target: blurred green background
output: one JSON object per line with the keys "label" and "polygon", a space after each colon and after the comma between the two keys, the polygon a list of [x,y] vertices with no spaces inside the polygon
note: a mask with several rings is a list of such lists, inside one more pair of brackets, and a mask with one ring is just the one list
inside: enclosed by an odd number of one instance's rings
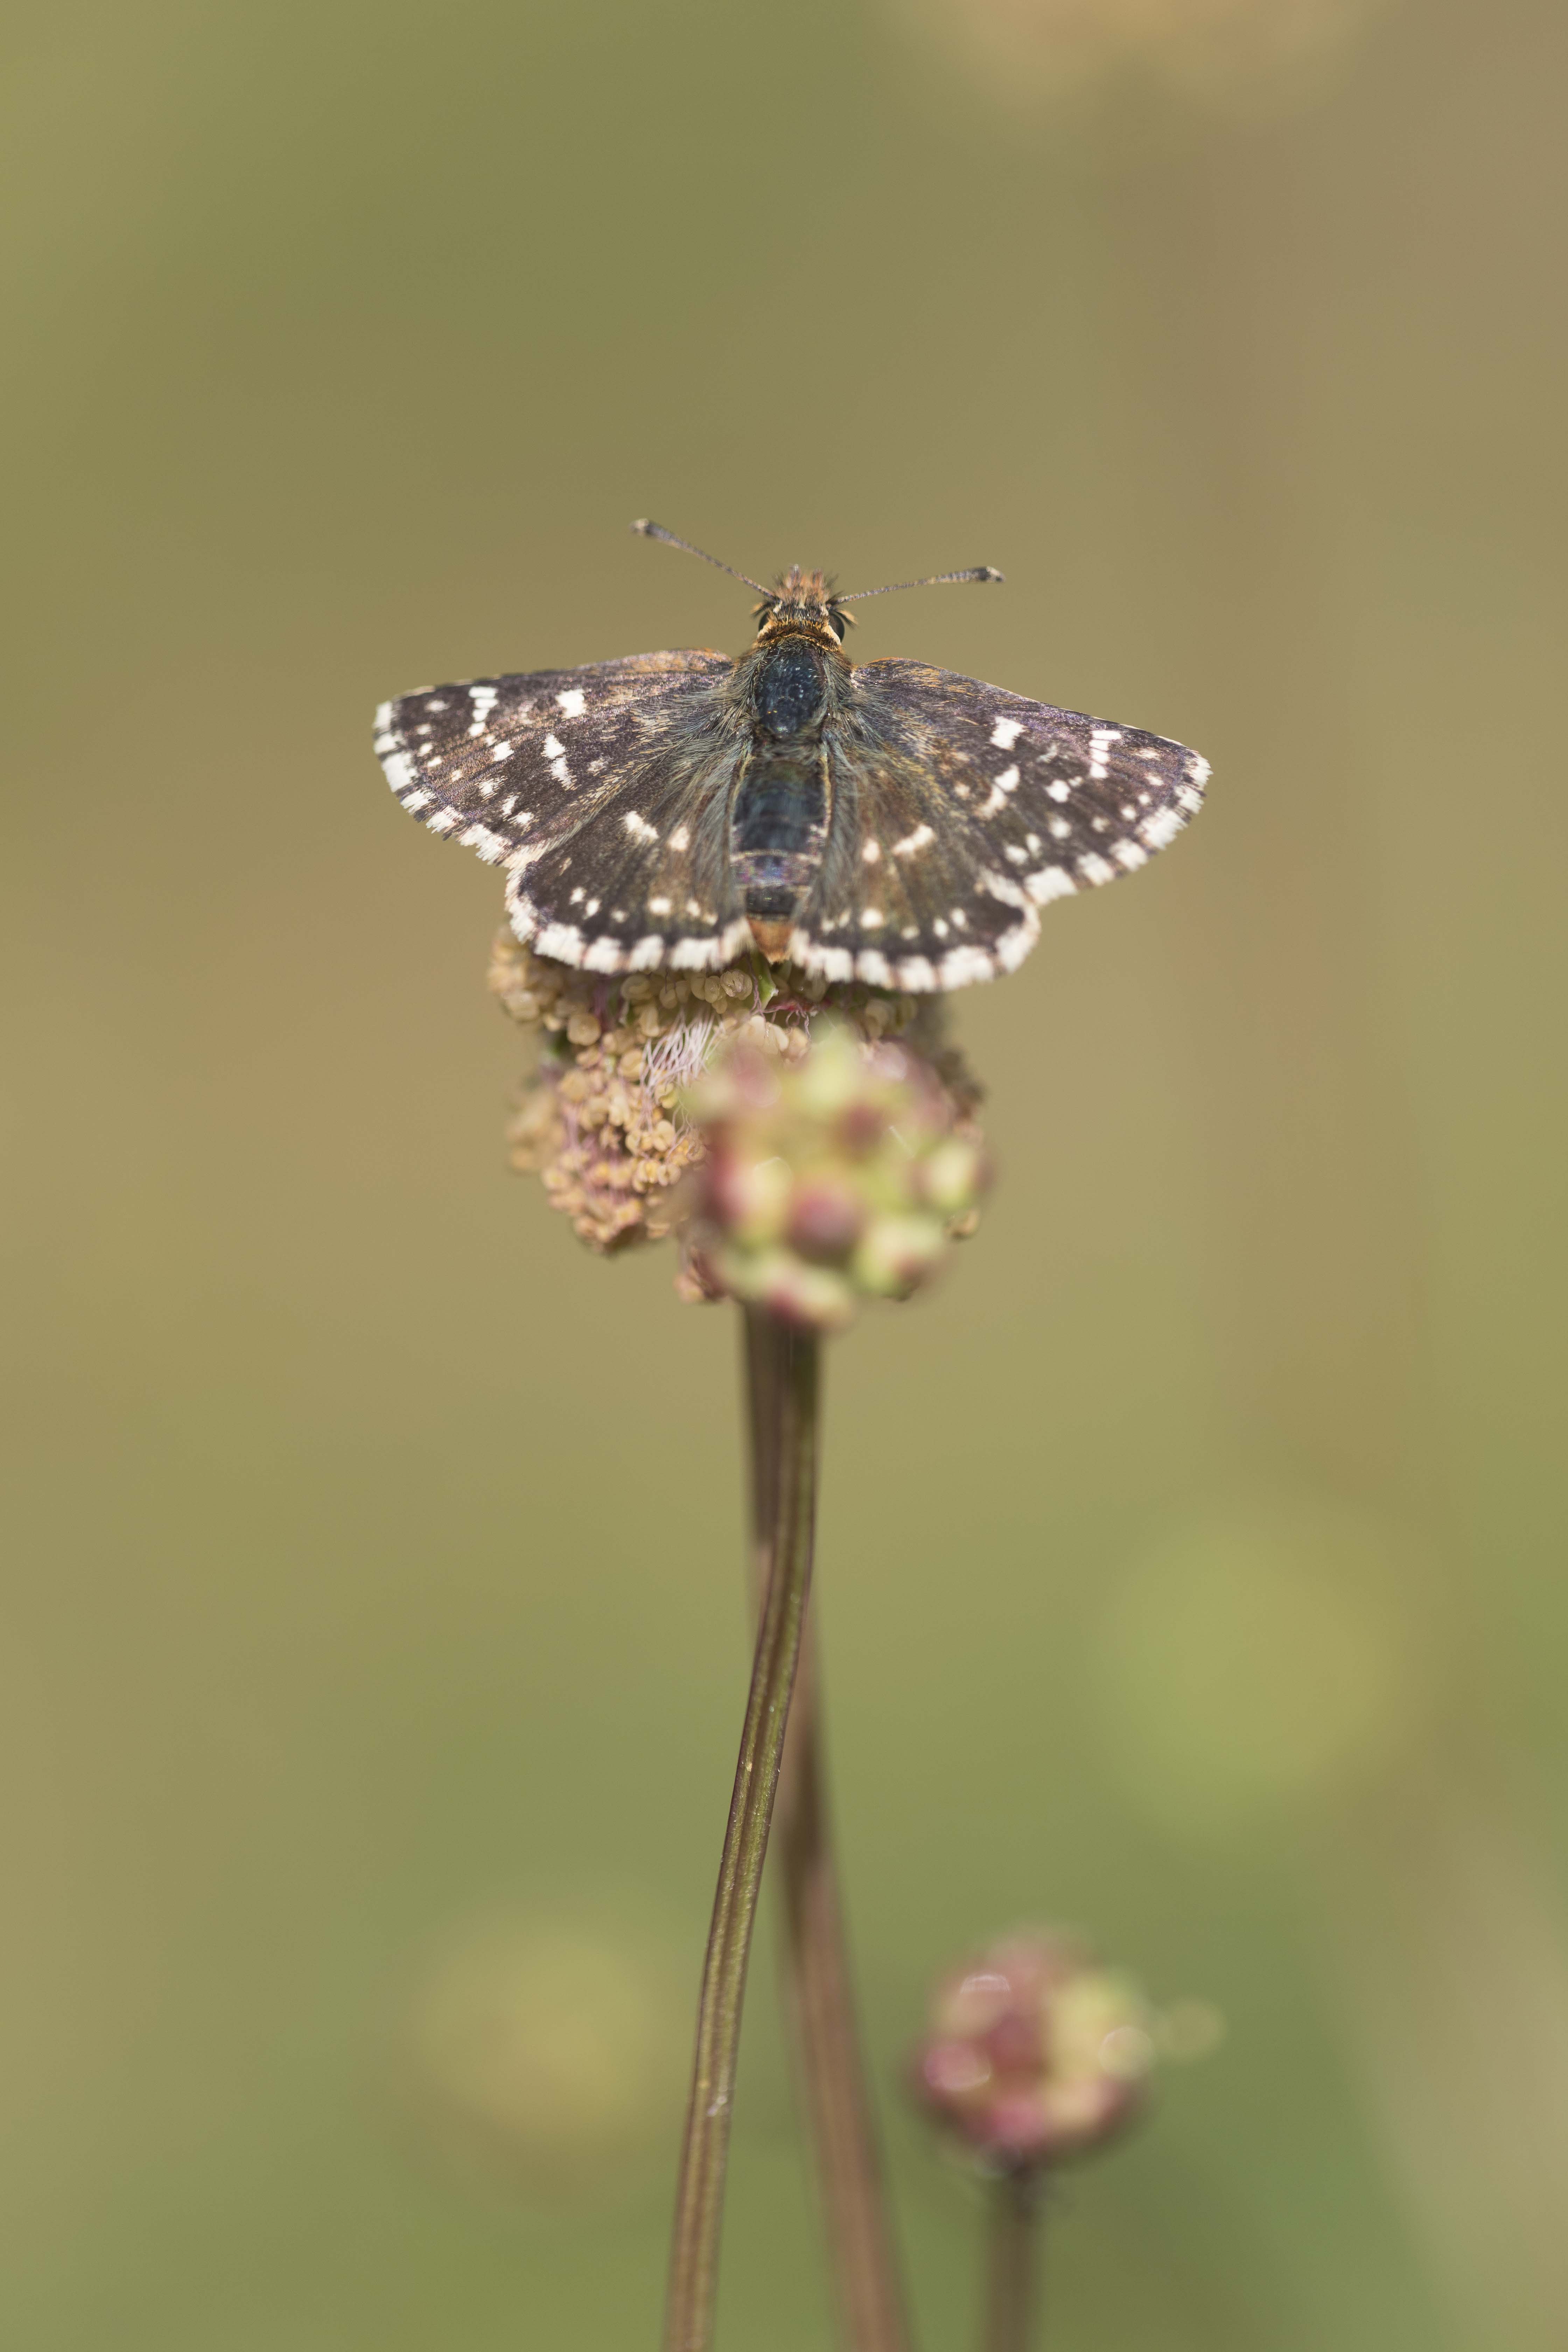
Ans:
{"label": "blurred green background", "polygon": [[[1568,1746],[1563,1736],[1563,734],[1564,26],[1557,0],[799,0],[796,5],[64,0],[10,18],[5,114],[9,848],[5,874],[8,1556],[0,1620],[0,1779],[6,1815],[0,2337],[23,2352],[355,2352],[654,2342],[692,1991],[739,1723],[744,1649],[732,1318],[675,1303],[668,1254],[593,1263],[500,1145],[521,1046],[482,989],[498,879],[399,815],[370,756],[373,704],[427,680],[748,637],[744,593],[625,528],[649,512],[749,571],[821,562],[851,585],[986,561],[1009,585],[868,606],[856,652],[917,656],[1195,742],[1215,763],[1209,813],[1146,877],[1052,913],[1023,972],[957,1002],[1002,1173],[982,1234],[930,1301],[870,1316],[833,1350],[820,1589],[838,1792],[866,2010],[927,2347],[968,2340],[975,2210],[899,2105],[896,2074],[937,1967],[1019,1918],[1078,1921],[1159,1996],[1212,2000],[1229,2030],[1131,2147],[1074,2180],[1051,2255],[1055,2339],[1086,2352],[1546,2352],[1568,2340]],[[742,2084],[723,2310],[728,2343],[772,2352],[822,2346],[826,2304],[763,1948]]]}

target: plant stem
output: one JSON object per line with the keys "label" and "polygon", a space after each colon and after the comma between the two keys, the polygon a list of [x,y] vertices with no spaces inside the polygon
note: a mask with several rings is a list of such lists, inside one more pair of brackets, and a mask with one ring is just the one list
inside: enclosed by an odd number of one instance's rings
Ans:
{"label": "plant stem", "polygon": [[1039,2247],[1040,2183],[1034,2174],[1018,2173],[1002,2176],[991,2185],[983,2352],[1029,2352],[1037,2322],[1039,2286]]}
{"label": "plant stem", "polygon": [[[886,2208],[873,2115],[862,2065],[831,1833],[821,1735],[816,1636],[808,1623],[777,1802],[777,1849],[782,1873],[786,1942],[785,1986],[804,2100],[815,2147],[843,2339],[856,2352],[908,2352],[910,2339],[904,2297]],[[750,1307],[745,1312],[747,1391],[750,1411],[752,1523],[759,1602],[770,1580],[780,1467],[778,1406],[783,1368],[779,1328],[767,1315]]]}
{"label": "plant stem", "polygon": [[745,1979],[760,1884],[803,1634],[812,1566],[818,1436],[819,1342],[815,1334],[780,1331],[776,1406],[778,1471],[772,1497],[773,1572],[762,1617],[703,1972],[691,2089],[679,2181],[665,2334],[666,2352],[708,2352],[712,2337],[724,2181]]}

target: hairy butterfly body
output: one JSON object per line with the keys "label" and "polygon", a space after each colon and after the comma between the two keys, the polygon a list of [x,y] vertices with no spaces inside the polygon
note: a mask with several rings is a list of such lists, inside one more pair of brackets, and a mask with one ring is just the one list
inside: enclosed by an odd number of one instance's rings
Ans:
{"label": "hairy butterfly body", "polygon": [[[675,652],[430,688],[381,706],[375,744],[393,791],[411,814],[505,869],[510,922],[537,951],[592,971],[723,968],[754,944],[770,961],[908,991],[949,990],[1015,968],[1036,941],[1040,906],[1134,870],[1177,834],[1201,804],[1208,764],[1180,743],[1027,699],[957,675],[900,659],[851,664],[842,646],[851,616],[821,574],[793,570],[762,594],[755,643],[738,661],[711,651]],[[982,569],[944,579],[1000,578]]]}

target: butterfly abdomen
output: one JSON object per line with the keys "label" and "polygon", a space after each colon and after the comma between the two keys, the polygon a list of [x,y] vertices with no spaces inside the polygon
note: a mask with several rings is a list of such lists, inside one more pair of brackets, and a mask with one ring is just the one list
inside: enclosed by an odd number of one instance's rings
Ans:
{"label": "butterfly abdomen", "polygon": [[772,959],[783,955],[800,908],[818,876],[826,836],[830,803],[821,736],[831,693],[824,654],[804,638],[790,636],[765,649],[748,683],[752,737],[731,809],[731,857],[741,900],[759,946]]}

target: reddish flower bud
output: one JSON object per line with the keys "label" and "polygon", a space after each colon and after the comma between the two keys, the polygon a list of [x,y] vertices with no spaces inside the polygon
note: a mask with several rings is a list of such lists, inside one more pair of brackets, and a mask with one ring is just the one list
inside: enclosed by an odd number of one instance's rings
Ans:
{"label": "reddish flower bud", "polygon": [[787,1237],[792,1246],[807,1259],[831,1261],[843,1259],[857,1242],[865,1223],[865,1203],[849,1183],[828,1171],[820,1171],[801,1180],[795,1186],[789,1206]]}
{"label": "reddish flower bud", "polygon": [[1127,1977],[1101,1967],[1072,1938],[1033,1930],[1005,1937],[942,1979],[933,1998],[929,2035],[915,2053],[912,2076],[924,2107],[992,2170],[1016,2172],[1050,2165],[1100,2146],[1127,2125],[1145,2102],[1147,2074],[1155,2056],[1154,2021],[1143,1996]]}

